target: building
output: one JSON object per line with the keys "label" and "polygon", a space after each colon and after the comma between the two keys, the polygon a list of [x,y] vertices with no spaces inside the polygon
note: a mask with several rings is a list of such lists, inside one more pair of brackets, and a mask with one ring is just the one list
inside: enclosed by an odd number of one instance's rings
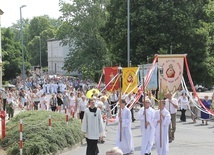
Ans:
{"label": "building", "polygon": [[62,68],[64,65],[64,60],[67,56],[69,52],[69,45],[65,45],[65,46],[62,45],[60,40],[53,39],[49,39],[47,43],[48,49],[48,72],[52,74],[63,75],[67,75],[78,76],[78,72],[67,73],[67,71],[62,69]]}

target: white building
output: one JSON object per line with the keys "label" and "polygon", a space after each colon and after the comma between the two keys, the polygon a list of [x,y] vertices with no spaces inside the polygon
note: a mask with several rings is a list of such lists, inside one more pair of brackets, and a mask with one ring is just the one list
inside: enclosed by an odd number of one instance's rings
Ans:
{"label": "white building", "polygon": [[[62,69],[62,68],[64,65],[64,60],[67,56],[69,52],[69,45],[65,45],[65,46],[62,45],[60,40],[53,39],[49,39],[47,43],[48,49],[48,69],[49,73],[54,74],[63,75],[67,74],[67,71]],[[78,75],[77,72],[73,72],[68,75]]]}
{"label": "white building", "polygon": [[64,66],[64,59],[67,55],[69,52],[69,47],[68,45],[64,46],[60,45],[61,41],[54,39],[49,39],[47,43],[48,45],[48,69],[49,73],[53,74],[57,74],[62,75],[66,73],[66,71],[61,68]]}

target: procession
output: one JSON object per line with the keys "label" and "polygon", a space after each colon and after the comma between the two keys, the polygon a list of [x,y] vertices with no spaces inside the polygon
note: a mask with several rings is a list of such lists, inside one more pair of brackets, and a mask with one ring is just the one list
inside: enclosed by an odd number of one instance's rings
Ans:
{"label": "procession", "polygon": [[[154,58],[153,64],[147,65],[143,65],[134,68],[108,67],[104,68],[99,83],[95,84],[90,81],[86,81],[68,77],[46,77],[42,83],[28,79],[26,83],[27,89],[20,87],[21,83],[17,82],[18,89],[11,85],[6,86],[1,92],[1,110],[6,111],[8,121],[14,117],[14,113],[18,111],[22,112],[35,110],[51,111],[57,113],[63,113],[68,112],[69,117],[77,119],[81,122],[81,130],[85,135],[86,146],[85,149],[86,155],[92,155],[103,154],[110,155],[135,154],[135,144],[133,138],[134,131],[132,129],[132,125],[138,123],[136,130],[139,130],[141,135],[139,138],[140,146],[140,155],[150,155],[154,153],[154,148],[157,155],[164,155],[173,154],[170,150],[170,144],[175,142],[177,138],[177,122],[186,123],[188,118],[186,113],[190,113],[191,123],[195,124],[200,121],[204,126],[209,125],[213,115],[214,103],[214,92],[210,96],[206,95],[200,98],[194,89],[192,93],[187,89],[186,83],[182,77],[182,63],[177,65],[181,56],[168,56],[164,56],[163,64],[161,64],[162,55],[158,57],[158,65],[156,62],[157,57]],[[108,141],[109,128],[115,126],[114,147],[104,150],[99,149],[100,145],[105,145]],[[169,69],[165,63],[170,62]],[[175,71],[173,67],[179,66],[179,71],[175,67]],[[102,80],[105,75],[105,81]]]}

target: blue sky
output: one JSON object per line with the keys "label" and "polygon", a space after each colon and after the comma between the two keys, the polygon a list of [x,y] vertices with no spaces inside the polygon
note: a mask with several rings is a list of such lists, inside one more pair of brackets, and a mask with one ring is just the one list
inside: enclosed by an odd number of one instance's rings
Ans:
{"label": "blue sky", "polygon": [[26,7],[22,8],[22,17],[31,19],[36,16],[47,15],[48,15],[52,18],[58,18],[61,14],[59,11],[59,4],[58,6],[59,0],[0,0],[0,8],[4,13],[1,17],[1,27],[7,27],[12,26],[12,23],[16,23],[19,19],[20,21],[20,7],[23,5],[27,5]]}

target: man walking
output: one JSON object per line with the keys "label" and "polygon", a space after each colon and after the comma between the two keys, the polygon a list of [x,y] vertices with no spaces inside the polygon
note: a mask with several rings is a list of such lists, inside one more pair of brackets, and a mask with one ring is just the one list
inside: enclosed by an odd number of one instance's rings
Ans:
{"label": "man walking", "polygon": [[95,107],[95,103],[94,99],[89,99],[89,108],[86,109],[84,114],[82,126],[81,130],[85,133],[86,140],[87,144],[86,155],[96,155],[100,152],[99,151],[97,144],[99,139],[99,137],[103,131],[102,121],[102,117],[100,109]]}
{"label": "man walking", "polygon": [[167,99],[165,101],[165,105],[166,103],[165,107],[169,112],[171,116],[171,124],[169,126],[169,143],[171,143],[174,139],[175,137],[174,136],[176,129],[176,115],[178,107],[178,100],[176,98],[172,98],[172,94],[170,93],[167,94]]}
{"label": "man walking", "polygon": [[143,107],[139,110],[138,114],[138,118],[140,121],[142,137],[141,150],[141,155],[151,155],[151,151],[154,141],[154,123],[153,124],[155,111],[150,105],[151,105],[151,100],[147,97],[145,100],[145,104],[144,102],[145,107]]}
{"label": "man walking", "polygon": [[121,105],[119,113],[116,119],[116,122],[119,122],[118,125],[117,137],[116,142],[116,146],[122,150],[123,154],[128,154],[133,152],[134,151],[133,138],[132,139],[131,125],[132,121],[131,114],[130,110],[125,106],[126,104],[125,100],[121,100],[120,107]]}
{"label": "man walking", "polygon": [[171,118],[170,114],[167,109],[166,111],[165,105],[165,101],[163,100],[161,100],[159,106],[159,111],[158,109],[155,113],[154,121],[155,125],[155,138],[156,150],[158,155],[168,155],[169,153],[169,149],[168,132],[169,126],[171,122]]}

